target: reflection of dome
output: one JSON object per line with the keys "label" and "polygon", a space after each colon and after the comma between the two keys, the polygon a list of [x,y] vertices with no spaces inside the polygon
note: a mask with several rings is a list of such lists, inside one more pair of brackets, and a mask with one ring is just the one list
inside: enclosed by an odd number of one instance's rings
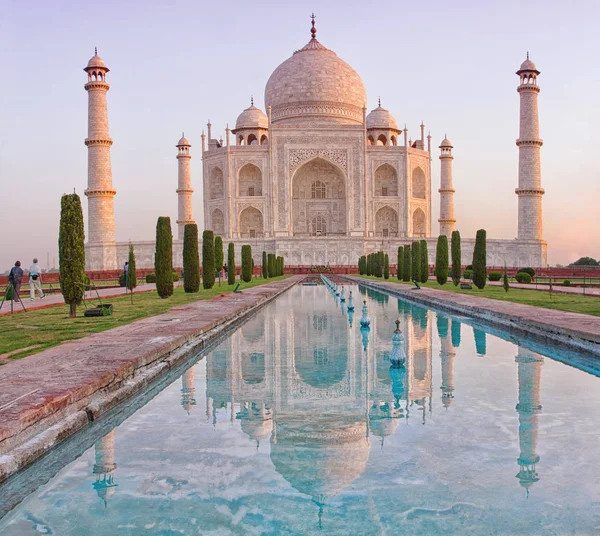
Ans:
{"label": "reflection of dome", "polygon": [[335,496],[360,476],[365,469],[369,457],[370,445],[368,438],[366,423],[360,421],[344,422],[338,415],[327,419],[321,416],[310,422],[306,420],[286,423],[276,422],[276,442],[272,438],[271,459],[277,471],[298,491],[310,496],[319,503],[324,503],[326,498]]}
{"label": "reflection of dome", "polygon": [[265,113],[252,103],[250,107],[245,109],[238,117],[236,121],[236,129],[249,128],[259,128],[268,129],[268,119]]}
{"label": "reflection of dome", "polygon": [[273,427],[273,423],[272,419],[264,420],[257,420],[243,419],[241,422],[241,430],[245,433],[253,440],[258,441],[268,440],[270,438]]}
{"label": "reflection of dome", "polygon": [[390,130],[388,129],[398,130],[397,124],[394,118],[390,112],[379,105],[376,109],[372,110],[368,115],[366,119],[367,125],[367,129],[375,129]]}
{"label": "reflection of dome", "polygon": [[303,342],[302,346],[296,346],[294,354],[294,368],[304,382],[316,388],[325,388],[330,387],[343,381],[346,376],[348,363],[347,362],[347,349],[345,346],[338,348],[334,346],[329,348],[325,345],[310,348]]}
{"label": "reflection of dome", "polygon": [[361,124],[363,120],[362,109],[366,102],[366,90],[360,77],[352,67],[342,60],[332,51],[326,48],[317,41],[315,36],[316,32],[315,28],[311,41],[276,68],[269,79],[265,89],[265,106],[272,108],[271,117],[273,122],[300,118],[309,119],[316,118],[320,120],[326,119],[335,122]]}

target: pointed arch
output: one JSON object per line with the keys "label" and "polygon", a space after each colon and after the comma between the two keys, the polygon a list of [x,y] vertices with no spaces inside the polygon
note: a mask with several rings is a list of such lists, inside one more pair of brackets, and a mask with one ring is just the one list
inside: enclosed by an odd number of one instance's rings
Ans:
{"label": "pointed arch", "polygon": [[264,145],[268,144],[268,138],[266,134],[263,134],[260,139],[260,145]]}
{"label": "pointed arch", "polygon": [[371,135],[370,134],[367,138],[367,144],[370,145],[376,145],[374,137]]}
{"label": "pointed arch", "polygon": [[387,144],[387,139],[385,135],[383,134],[381,134],[377,139],[377,145],[382,146],[386,146]]}
{"label": "pointed arch", "polygon": [[239,217],[239,226],[241,238],[255,238],[262,237],[264,232],[264,221],[262,212],[254,207],[247,207],[241,211]]}
{"label": "pointed arch", "polygon": [[394,167],[389,164],[384,164],[375,169],[375,196],[398,196],[398,176]]}
{"label": "pointed arch", "polygon": [[218,208],[213,210],[211,214],[211,223],[212,229],[215,235],[221,236],[225,234],[224,215],[222,211]]}
{"label": "pointed arch", "polygon": [[412,231],[413,236],[418,237],[426,237],[426,217],[425,213],[421,208],[417,208],[413,213],[412,222]]}
{"label": "pointed arch", "polygon": [[223,171],[218,167],[214,167],[210,174],[209,189],[210,199],[218,199],[223,198],[224,192],[224,180]]}
{"label": "pointed arch", "polygon": [[420,199],[427,199],[427,189],[425,173],[423,171],[420,167],[416,167],[412,173],[412,197]]}
{"label": "pointed arch", "polygon": [[238,176],[238,196],[262,196],[262,173],[259,167],[253,164],[249,163],[243,166],[239,171]]}
{"label": "pointed arch", "polygon": [[258,144],[258,140],[255,134],[253,134],[253,133],[249,135],[247,139],[247,145],[256,145]]}
{"label": "pointed arch", "polygon": [[376,237],[398,237],[398,215],[395,209],[388,206],[385,206],[378,210],[375,216],[375,221]]}

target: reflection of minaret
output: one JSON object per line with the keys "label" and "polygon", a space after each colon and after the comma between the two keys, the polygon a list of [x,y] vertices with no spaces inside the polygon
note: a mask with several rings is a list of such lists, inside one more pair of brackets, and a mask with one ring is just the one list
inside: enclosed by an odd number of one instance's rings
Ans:
{"label": "reflection of minaret", "polygon": [[194,397],[195,392],[194,379],[194,369],[192,365],[182,376],[182,387],[181,391],[182,395],[181,400],[181,404],[184,410],[185,410],[189,413],[193,406],[196,405],[196,401]]}
{"label": "reflection of minaret", "polygon": [[521,485],[529,492],[530,487],[539,480],[536,465],[540,459],[536,452],[537,448],[538,416],[542,408],[540,404],[540,387],[541,367],[543,363],[543,359],[540,355],[520,347],[515,361],[518,365],[519,400],[516,409],[519,415],[519,429],[520,455],[518,459],[520,470],[516,476],[519,480]]}
{"label": "reflection of minaret", "polygon": [[438,314],[437,318],[438,334],[440,338],[440,354],[442,370],[442,382],[441,386],[442,394],[442,404],[447,408],[450,406],[454,397],[453,372],[453,365],[455,354],[454,349],[449,336],[449,321],[448,317]]}
{"label": "reflection of minaret", "polygon": [[96,480],[92,486],[107,507],[107,501],[114,492],[117,485],[114,481],[114,476],[117,466],[114,460],[114,430],[95,443],[95,462],[92,473],[96,474]]}

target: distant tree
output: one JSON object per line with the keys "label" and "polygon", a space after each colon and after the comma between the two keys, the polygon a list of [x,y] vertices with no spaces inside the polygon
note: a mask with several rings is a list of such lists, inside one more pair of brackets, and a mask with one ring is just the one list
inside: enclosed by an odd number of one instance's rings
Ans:
{"label": "distant tree", "polygon": [[367,259],[366,266],[366,274],[369,276],[371,276],[373,272],[372,271],[372,254],[368,254],[366,258]]}
{"label": "distant tree", "polygon": [[228,264],[227,268],[228,278],[228,284],[232,286],[235,282],[236,273],[235,256],[235,247],[233,242],[230,242],[228,246]]}
{"label": "distant tree", "polygon": [[216,267],[214,245],[214,233],[210,230],[206,230],[203,232],[202,255],[202,280],[204,289],[210,289],[214,286]]}
{"label": "distant tree", "polygon": [[269,277],[268,270],[268,266],[267,255],[266,251],[262,251],[262,276],[265,280]]}
{"label": "distant tree", "polygon": [[75,318],[77,305],[81,304],[84,292],[83,286],[85,274],[84,222],[80,198],[76,193],[63,195],[61,199],[61,209],[59,233],[59,275],[61,290],[65,303],[69,305],[69,318]]}
{"label": "distant tree", "polygon": [[172,253],[172,237],[170,221],[170,217],[159,217],[157,222],[155,250],[155,262],[156,288],[159,296],[163,299],[173,295],[173,276]]}
{"label": "distant tree", "polygon": [[358,267],[360,276],[361,275],[364,275],[366,271],[365,266],[365,256],[361,256],[359,259]]}
{"label": "distant tree", "polygon": [[404,253],[404,248],[401,246],[398,247],[397,262],[397,278],[399,281],[403,279],[403,275]]}
{"label": "distant tree", "polygon": [[420,281],[425,284],[429,278],[429,268],[428,249],[427,240],[421,240],[419,246],[420,260],[421,264],[420,273],[421,278]]}
{"label": "distant tree", "polygon": [[128,266],[126,283],[127,285],[127,289],[130,291],[131,303],[133,303],[133,292],[137,285],[137,279],[136,262],[134,250],[133,246],[130,241],[129,247]]}
{"label": "distant tree", "polygon": [[197,224],[186,224],[184,227],[183,250],[183,268],[184,292],[189,293],[197,293],[200,288],[200,265],[198,239],[198,229]]}
{"label": "distant tree", "polygon": [[412,280],[419,281],[421,280],[421,266],[420,247],[420,243],[417,241],[411,244],[411,254],[412,276]]}
{"label": "distant tree", "polygon": [[472,276],[473,282],[479,289],[483,289],[486,284],[487,275],[486,270],[486,231],[482,229],[477,231],[474,251],[473,256],[473,274]]}
{"label": "distant tree", "polygon": [[459,231],[453,231],[451,238],[451,244],[452,266],[452,280],[454,285],[458,286],[460,283],[462,273],[461,254],[461,239]]}
{"label": "distant tree", "polygon": [[438,236],[436,254],[435,273],[437,282],[441,285],[445,285],[448,279],[448,243],[447,236],[443,235]]}
{"label": "distant tree", "polygon": [[276,277],[276,258],[275,254],[270,253],[269,255],[268,253],[268,261],[267,259],[268,267],[268,277],[271,278]]}
{"label": "distant tree", "polygon": [[245,282],[250,282],[252,279],[252,250],[250,245],[242,245],[242,280]]}
{"label": "distant tree", "polygon": [[224,257],[223,242],[221,236],[215,236],[215,277],[219,277],[219,286],[220,284],[221,274],[223,269]]}
{"label": "distant tree", "polygon": [[503,287],[506,293],[508,293],[510,287],[509,286],[509,280],[506,266],[506,264],[504,268],[503,279]]}
{"label": "distant tree", "polygon": [[390,272],[389,271],[389,257],[387,253],[384,256],[384,267],[383,276],[385,280],[389,279]]}
{"label": "distant tree", "polygon": [[407,245],[404,248],[404,252],[403,275],[403,281],[407,282],[411,281],[412,273],[412,256],[411,247]]}
{"label": "distant tree", "polygon": [[570,264],[569,266],[598,266],[600,263],[595,259],[591,257],[580,257],[578,260]]}

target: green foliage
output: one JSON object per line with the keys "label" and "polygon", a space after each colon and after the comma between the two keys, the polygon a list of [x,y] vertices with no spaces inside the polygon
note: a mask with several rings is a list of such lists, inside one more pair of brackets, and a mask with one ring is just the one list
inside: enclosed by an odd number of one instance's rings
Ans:
{"label": "green foliage", "polygon": [[534,269],[530,267],[525,267],[527,268],[522,268],[518,270],[518,273],[526,273],[530,275],[532,279],[535,277],[535,271]]}
{"label": "green foliage", "polygon": [[486,286],[486,231],[482,229],[477,231],[474,251],[473,256],[473,282],[477,288],[482,289]]}
{"label": "green foliage", "polygon": [[383,276],[385,280],[389,279],[389,274],[390,276],[389,269],[389,257],[387,253],[384,256],[384,265]]}
{"label": "green foliage", "polygon": [[215,246],[214,244],[215,251],[215,272],[216,274],[220,273],[223,269],[224,256],[223,243],[221,236],[215,236]]}
{"label": "green foliage", "polygon": [[455,286],[458,286],[460,283],[462,270],[461,247],[461,239],[459,231],[453,231],[451,238],[451,247],[452,269],[452,281]]}
{"label": "green foliage", "polygon": [[420,242],[413,242],[411,246],[411,254],[412,276],[412,280],[421,281],[421,263],[420,246]]}
{"label": "green foliage", "polygon": [[233,242],[230,242],[228,246],[228,263],[227,261],[228,269],[228,284],[232,286],[235,282],[236,271],[235,258],[235,247]]}
{"label": "green foliage", "polygon": [[170,221],[170,217],[159,217],[157,223],[156,231],[155,254],[156,287],[158,294],[161,298],[167,298],[173,294],[173,279],[172,274],[173,270],[172,261],[172,237]]}
{"label": "green foliage", "polygon": [[420,281],[425,284],[429,278],[429,268],[428,249],[426,240],[421,240],[419,248],[421,268],[420,266],[420,274],[421,278]]}
{"label": "green foliage", "polygon": [[405,246],[404,249],[403,275],[403,281],[407,282],[411,281],[412,273],[412,254],[410,246]]}
{"label": "green foliage", "polygon": [[146,281],[146,283],[156,283],[156,277],[155,273],[151,273],[147,274],[145,279]]}
{"label": "green foliage", "polygon": [[440,285],[445,285],[448,279],[448,241],[446,235],[439,235],[437,243],[436,252],[435,273],[437,281]]}
{"label": "green foliage", "polygon": [[276,276],[276,258],[275,254],[270,253],[269,255],[268,253],[268,261],[267,259],[268,267],[268,277],[272,278]]}
{"label": "green foliage", "polygon": [[515,278],[518,283],[521,283],[528,284],[532,282],[532,278],[531,277],[528,273],[524,272],[520,272],[516,274]]}
{"label": "green foliage", "polygon": [[183,268],[184,290],[187,293],[195,293],[199,292],[200,286],[200,266],[198,240],[198,228],[196,224],[186,224],[184,227],[183,250]]}
{"label": "green foliage", "polygon": [[491,281],[499,281],[501,280],[503,276],[502,272],[497,271],[493,271],[488,274],[488,280]]}
{"label": "green foliage", "polygon": [[467,270],[471,270],[472,272],[473,268],[473,266],[474,265],[470,264],[468,265],[467,265],[465,269]]}
{"label": "green foliage", "polygon": [[366,274],[369,276],[373,275],[372,274],[372,255],[370,254],[368,254],[366,258],[367,262],[366,263]]}
{"label": "green foliage", "polygon": [[404,255],[404,248],[401,246],[398,247],[397,260],[397,278],[399,281],[403,279],[403,275]]}
{"label": "green foliage", "polygon": [[177,271],[173,270],[172,275],[172,281],[174,282],[178,282],[180,278],[180,277]]}
{"label": "green foliage", "polygon": [[506,293],[509,291],[510,286],[509,284],[509,280],[507,270],[505,265],[503,276],[503,287]]}
{"label": "green foliage", "polygon": [[463,278],[468,280],[472,280],[473,274],[473,270],[465,270],[465,271],[463,274]]}
{"label": "green foliage", "polygon": [[563,286],[569,286],[571,285],[571,281],[567,279],[566,278],[563,282]]}
{"label": "green foliage", "polygon": [[214,233],[210,230],[206,230],[203,232],[202,245],[202,280],[204,289],[210,289],[214,286],[216,270]]}
{"label": "green foliage", "polygon": [[359,259],[358,267],[359,269],[359,274],[361,275],[365,275],[366,273],[366,256],[361,256]]}
{"label": "green foliage", "polygon": [[245,282],[250,282],[252,279],[252,269],[253,265],[252,260],[252,250],[250,245],[243,245],[241,253],[242,253],[242,280]]}
{"label": "green foliage", "polygon": [[130,242],[129,247],[128,265],[127,284],[127,288],[131,293],[137,286],[137,274],[135,254],[134,249],[132,244]]}
{"label": "green foliage", "polygon": [[11,301],[15,299],[15,298],[14,286],[12,285],[9,286],[8,286],[5,293],[5,298],[4,296],[5,301]]}
{"label": "green foliage", "polygon": [[262,253],[262,277],[266,279],[269,275],[268,274],[268,259],[267,254],[264,250]]}
{"label": "green foliage", "polygon": [[582,257],[573,263],[572,263],[568,266],[596,266],[600,265],[600,262],[593,258],[589,257],[585,256],[587,257]]}
{"label": "green foliage", "polygon": [[125,274],[121,272],[118,278],[118,283],[119,287],[125,287],[126,285]]}
{"label": "green foliage", "polygon": [[280,276],[284,275],[284,270],[285,266],[284,262],[284,258],[285,257],[281,256],[277,258],[279,259],[278,267],[278,275]]}
{"label": "green foliage", "polygon": [[80,305],[83,297],[84,290],[82,286],[85,274],[84,224],[80,197],[76,194],[66,194],[61,197],[61,210],[59,234],[59,260],[60,284],[65,303],[70,306],[70,317],[75,317],[77,305]]}

